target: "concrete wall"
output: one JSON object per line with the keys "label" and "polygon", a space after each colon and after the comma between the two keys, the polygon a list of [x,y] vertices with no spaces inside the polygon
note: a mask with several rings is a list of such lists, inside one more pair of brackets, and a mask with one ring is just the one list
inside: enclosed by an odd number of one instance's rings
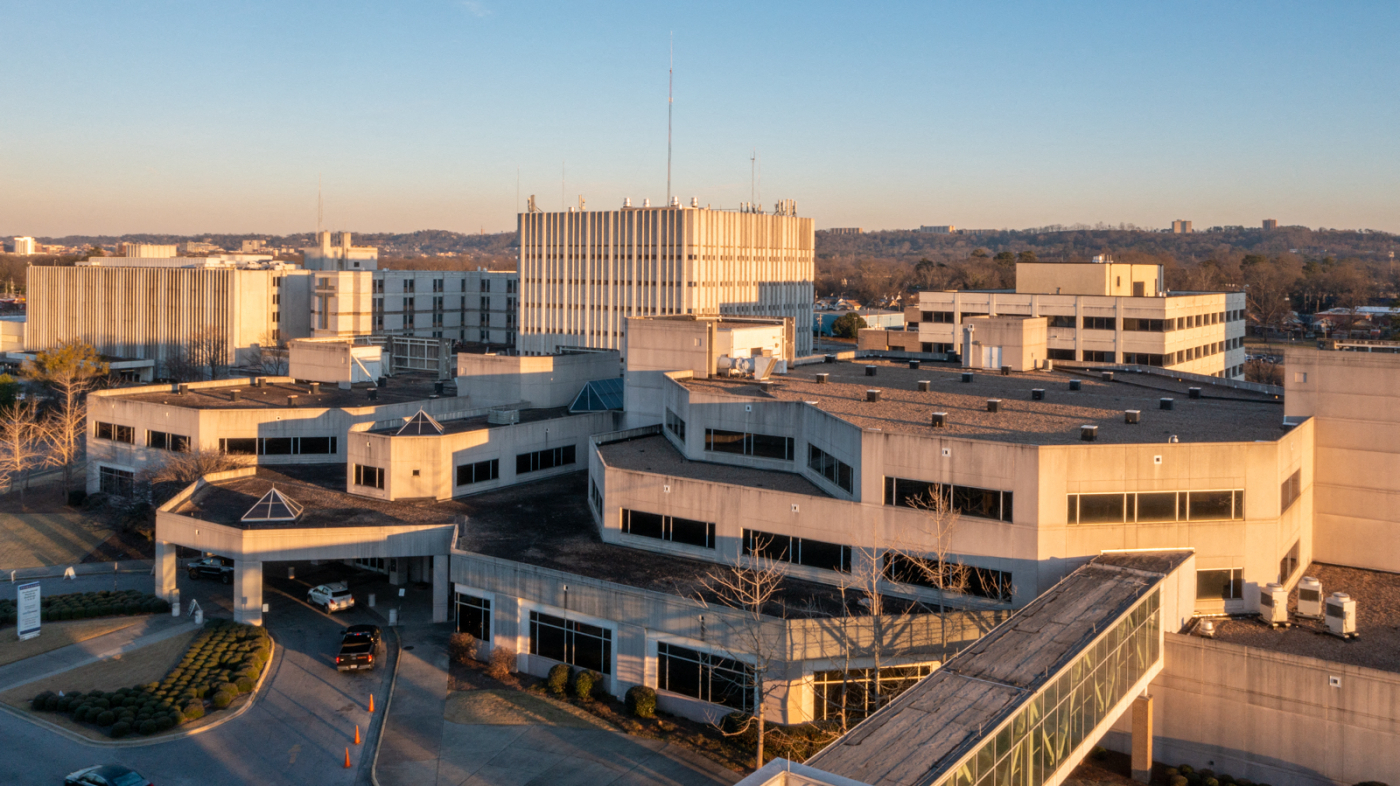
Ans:
{"label": "concrete wall", "polygon": [[972,317],[963,322],[962,366],[972,368],[992,368],[1009,367],[1015,371],[1028,371],[1038,369],[1046,358],[1047,321],[1043,318],[1029,317],[987,317]]}
{"label": "concrete wall", "polygon": [[342,383],[349,384],[375,381],[382,373],[382,357],[385,349],[377,345],[362,344],[358,346],[349,340],[300,339],[291,341],[288,352],[288,376],[295,379],[336,384]]}
{"label": "concrete wall", "polygon": [[1144,287],[1143,297],[1156,297],[1160,291],[1164,291],[1162,265],[1108,263],[1100,264],[1067,263],[1016,263],[1016,292],[1022,294],[1056,294],[1130,297],[1136,295],[1133,283],[1141,283]]}
{"label": "concrete wall", "polygon": [[1314,501],[1316,545],[1315,560],[1387,571],[1400,571],[1400,455],[1400,355],[1289,348],[1285,361],[1285,415],[1292,421],[1311,417],[1314,424],[1317,470]]}
{"label": "concrete wall", "polygon": [[[585,467],[589,436],[610,430],[617,424],[615,412],[593,412],[570,416],[509,425],[484,426],[473,430],[422,436],[375,434],[353,431],[346,460],[351,465],[360,464],[385,468],[385,486],[383,490],[353,485],[353,472],[347,472],[347,489],[349,493],[389,500],[414,499],[444,500],[577,471]],[[516,455],[573,444],[576,456],[576,464],[520,474],[516,473]],[[499,479],[458,486],[455,467],[493,459],[499,460]]]}
{"label": "concrete wall", "polygon": [[617,352],[600,351],[541,356],[457,354],[457,385],[459,394],[467,397],[476,408],[527,402],[536,409],[569,406],[588,381],[618,378],[621,370],[620,356]]}
{"label": "concrete wall", "polygon": [[[1155,759],[1172,765],[1185,764],[1277,786],[1313,786],[1320,783],[1352,784],[1364,781],[1400,782],[1400,674],[1392,673],[1170,633],[1165,638],[1165,668],[1149,689],[1154,697]],[[1126,728],[1121,728],[1106,741],[1109,746],[1124,751]]]}

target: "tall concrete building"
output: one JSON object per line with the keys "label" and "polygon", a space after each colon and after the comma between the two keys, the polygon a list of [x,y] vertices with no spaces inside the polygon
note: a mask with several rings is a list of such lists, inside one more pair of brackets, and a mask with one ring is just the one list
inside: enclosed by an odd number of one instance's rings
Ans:
{"label": "tall concrete building", "polygon": [[118,250],[118,256],[129,258],[177,258],[177,245],[169,245],[134,243],[120,243]]}
{"label": "tall concrete building", "polygon": [[13,237],[13,253],[16,255],[32,255],[36,254],[36,245],[34,237]]}
{"label": "tall concrete building", "polygon": [[623,350],[626,321],[629,317],[674,315],[776,317],[792,319],[797,327],[793,355],[811,354],[809,326],[813,320],[814,220],[797,217],[794,203],[786,200],[771,214],[701,208],[694,199],[689,207],[630,207],[609,211],[542,212],[534,209],[519,216],[520,262],[520,349],[530,353],[551,353],[564,346]]}
{"label": "tall concrete building", "polygon": [[1262,230],[1267,231],[1276,230],[1278,226],[1277,220],[1273,219],[1264,219],[1262,222]]}
{"label": "tall concrete building", "polygon": [[376,270],[378,261],[378,249],[374,247],[357,247],[352,244],[351,232],[342,232],[333,244],[332,232],[320,231],[317,236],[318,245],[303,249],[304,267],[308,270]]}
{"label": "tall concrete building", "polygon": [[1192,222],[1188,220],[1174,220],[1172,223],[1172,234],[1187,234],[1192,233]]}

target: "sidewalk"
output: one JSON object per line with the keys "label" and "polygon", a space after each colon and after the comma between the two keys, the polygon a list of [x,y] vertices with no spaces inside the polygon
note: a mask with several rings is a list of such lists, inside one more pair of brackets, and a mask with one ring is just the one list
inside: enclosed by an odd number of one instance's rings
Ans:
{"label": "sidewalk", "polygon": [[18,661],[0,667],[0,693],[14,688],[143,647],[195,629],[194,623],[185,618],[175,618],[167,614],[153,615],[138,623],[114,632]]}
{"label": "sidewalk", "polygon": [[[557,714],[529,710],[533,705],[553,702],[548,699],[520,694],[495,703],[500,707],[514,704],[524,709],[512,716],[508,710],[488,712],[490,723],[462,723],[444,720],[448,707],[448,661],[445,644],[449,626],[418,623],[401,627],[402,646],[396,685],[388,710],[376,769],[378,786],[503,786],[510,785],[569,786],[668,784],[676,786],[727,786],[740,780],[740,775],[686,749],[658,740],[633,737],[610,729],[604,722],[568,717],[579,710],[560,704]],[[454,713],[454,720],[472,720],[473,713]]]}

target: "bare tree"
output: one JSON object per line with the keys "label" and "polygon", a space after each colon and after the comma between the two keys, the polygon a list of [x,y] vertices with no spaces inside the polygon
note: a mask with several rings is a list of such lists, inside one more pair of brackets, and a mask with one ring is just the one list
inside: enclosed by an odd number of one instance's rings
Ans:
{"label": "bare tree", "polygon": [[[753,713],[740,728],[723,732],[728,736],[742,735],[750,729],[756,729],[756,768],[763,767],[766,724],[764,712],[767,699],[778,689],[767,678],[784,657],[782,637],[774,636],[774,621],[784,619],[783,607],[774,600],[786,575],[779,562],[759,555],[763,550],[761,544],[747,561],[740,555],[732,565],[710,571],[700,582],[703,590],[717,598],[720,603],[735,610],[737,614],[717,615],[729,634],[728,641],[737,643],[731,655],[747,656],[752,659],[752,695],[756,705]],[[702,594],[699,602],[708,605]],[[765,611],[778,611],[776,616]]]}
{"label": "bare tree", "polygon": [[0,410],[0,470],[5,473],[11,491],[15,490],[17,479],[21,509],[26,509],[25,494],[28,483],[28,474],[31,469],[42,462],[45,454],[44,447],[46,441],[43,427],[39,419],[37,404],[31,400],[17,402]]}
{"label": "bare tree", "polygon": [[938,610],[942,631],[942,647],[948,646],[949,612],[955,610],[974,587],[980,594],[1000,600],[1010,600],[1015,589],[1000,571],[982,571],[966,565],[953,549],[953,539],[961,522],[959,509],[953,505],[948,489],[932,485],[928,490],[909,499],[905,504],[922,514],[912,525],[901,528],[903,538],[887,553],[886,564],[887,575],[891,580],[931,587],[938,593]]}
{"label": "bare tree", "polygon": [[252,462],[241,460],[237,457],[215,451],[196,451],[170,453],[161,464],[146,473],[146,480],[152,484],[167,483],[177,483],[183,486],[194,482],[208,474],[239,468]]}
{"label": "bare tree", "polygon": [[230,365],[229,343],[227,333],[220,327],[213,325],[205,325],[192,333],[185,342],[185,354],[191,366],[200,370],[200,377],[215,380],[220,378]]}
{"label": "bare tree", "polygon": [[261,338],[258,347],[258,361],[261,371],[267,376],[284,376],[288,373],[289,361],[288,343],[279,330],[266,332]]}
{"label": "bare tree", "polygon": [[52,350],[39,352],[33,361],[22,367],[25,375],[44,384],[52,393],[56,405],[49,410],[42,430],[48,444],[47,464],[62,468],[62,486],[65,500],[70,490],[74,466],[84,451],[87,415],[86,396],[109,371],[109,366],[91,345],[78,341],[62,342]]}

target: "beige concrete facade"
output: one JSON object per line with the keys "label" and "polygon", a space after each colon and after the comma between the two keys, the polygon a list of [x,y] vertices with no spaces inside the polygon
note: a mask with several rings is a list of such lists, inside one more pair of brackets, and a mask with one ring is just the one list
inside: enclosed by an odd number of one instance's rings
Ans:
{"label": "beige concrete facade", "polygon": [[1057,361],[1149,365],[1209,376],[1243,380],[1245,320],[1245,295],[1241,293],[1176,293],[1160,297],[1128,297],[1062,294],[1027,294],[991,291],[920,292],[920,305],[906,309],[907,330],[903,336],[890,332],[886,343],[914,352],[961,353],[967,319],[985,315],[1000,316],[1046,317],[1048,324],[1046,339],[1048,360]]}
{"label": "beige concrete facade", "polygon": [[1042,317],[1020,317],[988,316],[967,318],[963,324],[963,344],[961,352],[963,366],[969,368],[998,369],[1005,367],[1017,371],[1028,371],[1043,367],[1046,356],[1047,321]]}
{"label": "beige concrete facade", "polygon": [[[519,215],[522,351],[547,354],[567,345],[623,350],[627,318],[636,316],[719,315],[789,318],[804,328],[813,320],[814,220],[805,217],[674,207],[555,213],[532,212]],[[811,353],[811,338],[805,328],[795,336],[797,356]]]}
{"label": "beige concrete facade", "polygon": [[1016,268],[1016,294],[1054,294],[1108,297],[1157,297],[1166,291],[1162,266],[1150,264],[1103,263],[1017,263]]}
{"label": "beige concrete facade", "polygon": [[1314,532],[1317,544],[1315,558],[1319,561],[1395,572],[1400,571],[1400,355],[1344,351],[1327,351],[1289,347],[1285,359],[1285,414],[1291,423],[1310,418],[1315,430],[1316,479]]}
{"label": "beige concrete facade", "polygon": [[158,365],[196,339],[214,339],[226,347],[226,362],[255,364],[260,347],[274,345],[280,339],[310,336],[308,308],[312,275],[296,269],[265,269],[101,266],[71,267],[40,266],[30,269],[27,282],[29,306],[24,348],[39,351],[69,340],[83,340],[105,354],[118,357],[156,360]]}
{"label": "beige concrete facade", "polygon": [[375,382],[383,373],[383,347],[373,344],[358,344],[350,339],[316,339],[294,339],[288,346],[288,375],[293,379],[343,385]]}
{"label": "beige concrete facade", "polygon": [[457,354],[457,386],[460,395],[467,396],[475,408],[510,405],[538,408],[568,407],[586,383],[593,380],[616,379],[621,375],[620,355],[614,351],[594,351],[590,352],[571,352],[542,356]]}
{"label": "beige concrete facade", "polygon": [[317,236],[317,245],[303,250],[303,264],[306,269],[319,271],[370,270],[377,269],[378,257],[378,249],[374,247],[358,247],[353,245],[351,232],[343,232],[334,237],[330,231],[320,231]]}

